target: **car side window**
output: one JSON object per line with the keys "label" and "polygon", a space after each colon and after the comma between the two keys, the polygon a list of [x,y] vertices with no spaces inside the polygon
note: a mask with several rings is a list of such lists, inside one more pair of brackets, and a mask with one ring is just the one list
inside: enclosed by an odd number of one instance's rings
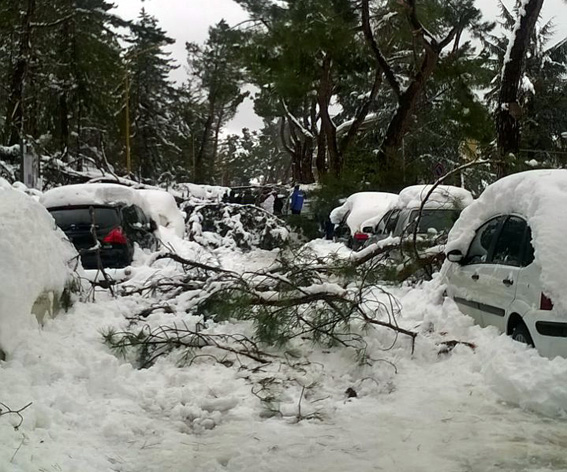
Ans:
{"label": "car side window", "polygon": [[122,213],[126,226],[130,227],[135,228],[138,221],[138,219],[135,207],[132,205],[125,207],[122,209]]}
{"label": "car side window", "polygon": [[134,208],[136,213],[137,221],[144,226],[144,227],[148,225],[149,222],[147,217],[143,210],[139,207],[135,205],[133,206]]}
{"label": "car side window", "polygon": [[534,260],[534,248],[532,242],[532,236],[531,229],[528,225],[525,238],[525,245],[524,252],[522,260],[522,267],[526,267],[531,264]]}
{"label": "car side window", "polygon": [[488,262],[489,252],[494,239],[500,227],[504,217],[499,217],[491,220],[484,224],[477,230],[464,261],[464,264],[468,265],[473,264],[479,264]]}
{"label": "car side window", "polygon": [[384,234],[386,226],[390,216],[393,212],[392,210],[389,210],[383,217],[376,226],[375,233],[378,234]]}
{"label": "car side window", "polygon": [[384,234],[388,235],[392,234],[395,230],[400,216],[400,210],[394,210],[390,216],[384,230]]}
{"label": "car side window", "polygon": [[496,264],[515,266],[522,266],[522,253],[524,238],[527,226],[526,221],[521,218],[514,216],[510,216],[504,223],[501,230],[495,245],[492,262]]}

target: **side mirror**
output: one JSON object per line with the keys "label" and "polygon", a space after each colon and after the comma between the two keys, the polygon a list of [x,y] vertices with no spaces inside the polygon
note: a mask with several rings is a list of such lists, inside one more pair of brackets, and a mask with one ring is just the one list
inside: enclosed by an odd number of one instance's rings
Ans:
{"label": "side mirror", "polygon": [[460,263],[463,261],[464,257],[463,253],[458,249],[455,249],[450,251],[446,254],[447,258],[450,262],[456,263]]}
{"label": "side mirror", "polygon": [[149,229],[153,232],[155,232],[158,228],[158,226],[154,219],[150,219],[149,224]]}
{"label": "side mirror", "polygon": [[366,226],[362,228],[362,232],[364,233],[368,233],[369,234],[373,233],[373,227],[371,226]]}

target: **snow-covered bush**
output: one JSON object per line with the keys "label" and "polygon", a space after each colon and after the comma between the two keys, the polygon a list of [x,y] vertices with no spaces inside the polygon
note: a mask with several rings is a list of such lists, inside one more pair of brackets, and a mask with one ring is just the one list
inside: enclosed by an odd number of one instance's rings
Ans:
{"label": "snow-covered bush", "polygon": [[221,246],[245,249],[257,248],[269,250],[281,247],[289,240],[290,233],[283,221],[271,214],[253,205],[225,204],[225,203],[194,205],[190,203],[183,207],[188,216],[186,227],[188,238],[208,247],[216,248]]}
{"label": "snow-covered bush", "polygon": [[[5,351],[12,350],[20,329],[34,327],[49,312],[56,306],[66,287],[72,279],[72,264],[78,265],[78,257],[76,251],[63,234],[56,226],[54,221],[45,208],[23,192],[13,189],[7,182],[0,179],[0,347]],[[36,314],[37,320],[31,313]]]}

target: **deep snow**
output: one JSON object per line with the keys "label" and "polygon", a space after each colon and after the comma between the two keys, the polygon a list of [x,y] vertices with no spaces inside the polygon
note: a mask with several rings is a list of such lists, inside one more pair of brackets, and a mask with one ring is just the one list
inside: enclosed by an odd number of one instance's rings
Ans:
{"label": "deep snow", "polygon": [[[547,360],[491,328],[480,328],[458,312],[453,302],[441,299],[442,287],[435,281],[418,288],[391,289],[401,302],[400,325],[420,332],[413,356],[407,339],[401,336],[391,349],[383,350],[395,339],[390,331],[372,330],[365,334],[369,362],[359,365],[352,349],[324,349],[299,339],[290,349],[300,357],[282,356],[262,369],[244,357],[228,367],[209,357],[199,357],[190,366],[178,367],[176,354],[159,360],[155,366],[141,371],[112,353],[102,342],[100,331],[108,327],[123,328],[128,324],[126,317],[160,301],[139,295],[113,299],[105,292],[97,292],[93,303],[77,303],[69,312],[49,321],[43,330],[27,329],[19,334],[13,355],[0,365],[0,401],[15,410],[33,402],[22,414],[25,420],[17,432],[12,427],[19,422],[15,415],[0,416],[0,471],[18,472],[45,471],[101,472],[200,471],[447,471],[567,471],[567,384],[567,359]],[[231,270],[252,270],[272,265],[277,255],[276,251],[241,252],[222,248],[213,253],[166,230],[167,243],[185,257],[214,261]],[[151,257],[142,253],[130,284],[140,283],[148,277],[166,277],[178,270],[170,260],[147,265]],[[199,319],[178,309],[173,315],[158,311],[147,318],[152,327],[175,321],[194,325]],[[348,257],[350,252],[338,244],[316,239],[308,245],[318,254]],[[252,334],[252,326],[245,322],[210,324],[209,331]],[[268,385],[281,415],[270,417],[258,385]],[[460,344],[447,354],[440,353],[442,341],[459,340],[475,343],[476,349]],[[347,399],[346,388],[353,388],[358,397]]]}

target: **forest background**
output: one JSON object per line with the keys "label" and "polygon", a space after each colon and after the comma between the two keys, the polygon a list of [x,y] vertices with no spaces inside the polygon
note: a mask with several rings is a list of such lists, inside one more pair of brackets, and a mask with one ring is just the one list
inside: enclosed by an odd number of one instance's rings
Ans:
{"label": "forest background", "polygon": [[[71,183],[92,167],[147,182],[162,184],[178,181],[226,185],[322,182],[336,198],[362,189],[397,190],[412,183],[428,182],[458,166],[477,159],[491,160],[495,166],[475,167],[455,176],[456,182],[477,191],[499,175],[533,167],[563,167],[567,156],[567,109],[566,86],[567,44],[554,29],[553,21],[521,26],[519,19],[529,17],[531,6],[538,15],[544,0],[522,0],[513,9],[501,4],[498,19],[486,19],[473,1],[263,0],[235,0],[250,18],[235,26],[222,21],[212,27],[205,43],[185,43],[187,80],[173,81],[172,72],[177,66],[166,49],[174,42],[144,8],[135,21],[122,19],[107,0],[11,0],[0,5],[0,175],[13,181],[19,178],[19,161],[24,148],[40,157],[43,174],[57,176],[61,183]],[[227,127],[245,99],[252,99],[263,127],[238,134],[227,133]],[[526,36],[524,52],[516,61],[510,46],[522,31]],[[514,86],[505,97],[506,84]]]}

